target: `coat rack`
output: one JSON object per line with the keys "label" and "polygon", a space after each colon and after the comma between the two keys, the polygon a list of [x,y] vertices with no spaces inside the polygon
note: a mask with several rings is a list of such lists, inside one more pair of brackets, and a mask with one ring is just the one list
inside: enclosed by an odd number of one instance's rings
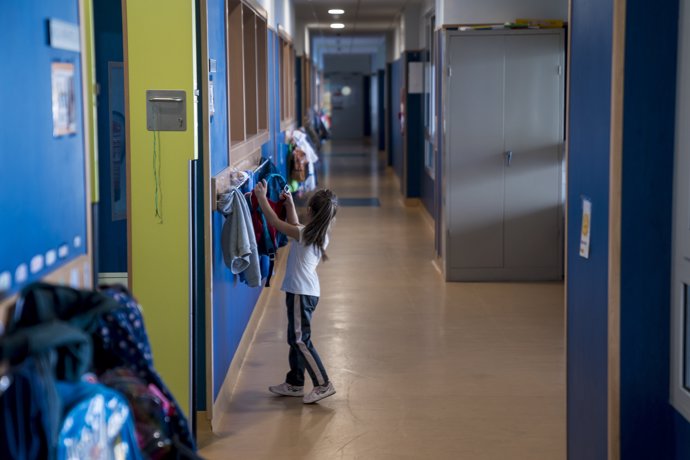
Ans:
{"label": "coat rack", "polygon": [[[270,159],[263,159],[259,150],[256,154],[237,164],[226,168],[211,179],[212,205],[212,210],[217,210],[219,202],[221,197],[235,187],[241,187],[248,179],[248,177],[237,183],[237,175],[239,171],[251,170],[254,175],[270,163]],[[253,165],[259,165],[254,167],[252,168]]]}

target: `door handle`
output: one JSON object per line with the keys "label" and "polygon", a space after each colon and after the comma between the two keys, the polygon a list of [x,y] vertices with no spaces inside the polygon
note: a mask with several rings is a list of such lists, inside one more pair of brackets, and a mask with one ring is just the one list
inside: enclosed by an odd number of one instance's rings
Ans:
{"label": "door handle", "polygon": [[511,151],[506,151],[504,155],[505,155],[507,166],[510,167],[512,163],[513,152]]}

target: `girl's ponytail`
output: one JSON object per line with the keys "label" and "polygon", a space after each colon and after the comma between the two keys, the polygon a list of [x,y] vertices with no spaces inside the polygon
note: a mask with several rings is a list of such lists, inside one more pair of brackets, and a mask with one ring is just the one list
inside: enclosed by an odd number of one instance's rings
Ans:
{"label": "girl's ponytail", "polygon": [[316,192],[309,200],[308,205],[311,211],[311,219],[304,229],[301,242],[305,245],[315,245],[319,250],[324,261],[329,260],[324,248],[326,237],[332,221],[337,213],[338,203],[337,197],[331,190],[325,189]]}

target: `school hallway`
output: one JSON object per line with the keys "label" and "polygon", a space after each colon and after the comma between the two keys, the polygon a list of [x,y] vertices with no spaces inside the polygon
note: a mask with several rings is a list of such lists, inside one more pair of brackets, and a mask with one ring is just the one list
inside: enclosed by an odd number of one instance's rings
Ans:
{"label": "school hallway", "polygon": [[330,260],[319,267],[322,295],[312,323],[313,340],[338,393],[314,405],[303,405],[301,398],[278,397],[268,392],[268,386],[281,383],[287,370],[286,316],[284,295],[279,289],[283,274],[280,264],[269,294],[264,295],[265,308],[234,389],[223,388],[220,393],[233,396],[217,416],[216,434],[210,433],[210,422],[201,416],[199,432],[200,455],[208,459],[501,459],[557,460],[565,457],[566,446],[565,415],[564,295],[562,283],[445,283],[434,260],[432,223],[421,206],[404,206],[394,174],[385,165],[384,154],[363,143],[340,142],[335,145],[326,144],[321,154],[320,186],[331,188],[339,197],[340,205],[328,252]]}

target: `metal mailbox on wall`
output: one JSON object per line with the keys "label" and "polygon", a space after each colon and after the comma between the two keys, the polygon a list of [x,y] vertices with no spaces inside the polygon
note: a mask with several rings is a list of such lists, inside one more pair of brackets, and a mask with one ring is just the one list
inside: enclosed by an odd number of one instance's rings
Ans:
{"label": "metal mailbox on wall", "polygon": [[182,90],[147,90],[146,95],[147,123],[147,130],[152,131],[186,131],[187,127],[186,112],[186,93]]}

